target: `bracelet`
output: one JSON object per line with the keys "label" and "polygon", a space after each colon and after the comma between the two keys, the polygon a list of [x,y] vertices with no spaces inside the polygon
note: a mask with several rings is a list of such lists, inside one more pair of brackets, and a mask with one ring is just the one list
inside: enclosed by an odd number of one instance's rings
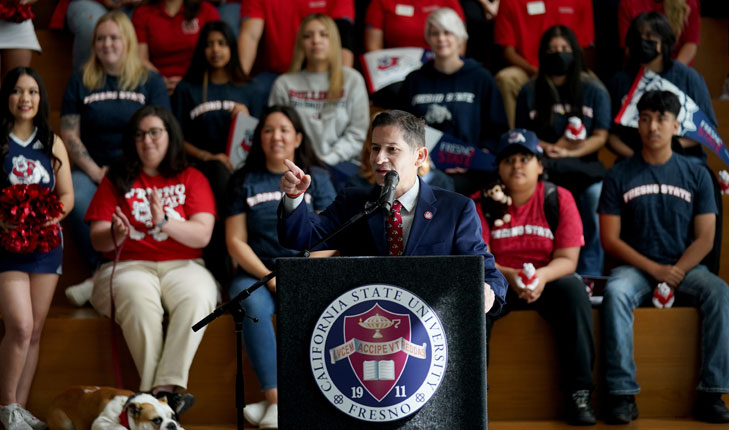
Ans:
{"label": "bracelet", "polygon": [[158,228],[161,230],[161,229],[169,220],[167,213],[165,213],[162,221],[158,224],[155,226]]}
{"label": "bracelet", "polygon": [[294,195],[287,193],[286,194],[289,198],[294,199],[300,196],[306,192],[306,190],[304,190],[297,194],[292,194]]}

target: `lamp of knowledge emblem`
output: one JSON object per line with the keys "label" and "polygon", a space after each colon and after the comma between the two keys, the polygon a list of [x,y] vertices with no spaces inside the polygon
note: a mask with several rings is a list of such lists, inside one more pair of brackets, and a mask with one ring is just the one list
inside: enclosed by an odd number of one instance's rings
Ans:
{"label": "lamp of knowledge emblem", "polygon": [[432,308],[420,298],[407,290],[392,285],[366,285],[345,292],[328,305],[319,318],[312,334],[309,355],[312,372],[318,387],[331,404],[343,412],[360,420],[377,422],[399,420],[414,413],[426,404],[438,388],[445,372],[447,360],[447,344],[442,324]]}

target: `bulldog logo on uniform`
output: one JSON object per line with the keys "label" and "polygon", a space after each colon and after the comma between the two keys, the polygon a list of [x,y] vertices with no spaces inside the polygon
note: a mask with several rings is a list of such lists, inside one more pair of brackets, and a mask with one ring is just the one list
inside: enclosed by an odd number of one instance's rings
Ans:
{"label": "bulldog logo on uniform", "polygon": [[352,417],[367,421],[377,422],[398,420],[415,413],[434,395],[443,377],[447,361],[447,346],[444,329],[433,309],[420,298],[407,290],[392,285],[366,285],[346,292],[332,302],[321,315],[312,336],[309,356],[314,378],[321,391],[333,406]]}
{"label": "bulldog logo on uniform", "polygon": [[50,176],[48,172],[38,160],[34,160],[28,159],[22,155],[12,157],[12,169],[9,178],[10,185],[23,184],[29,184],[50,183]]}

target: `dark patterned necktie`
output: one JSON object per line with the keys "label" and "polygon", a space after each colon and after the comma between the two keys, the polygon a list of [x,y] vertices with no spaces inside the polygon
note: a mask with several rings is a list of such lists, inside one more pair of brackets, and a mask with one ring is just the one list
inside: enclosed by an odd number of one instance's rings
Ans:
{"label": "dark patterned necktie", "polygon": [[387,218],[386,223],[387,236],[389,253],[390,256],[402,256],[404,251],[404,242],[401,211],[402,205],[397,199],[393,203],[391,211]]}

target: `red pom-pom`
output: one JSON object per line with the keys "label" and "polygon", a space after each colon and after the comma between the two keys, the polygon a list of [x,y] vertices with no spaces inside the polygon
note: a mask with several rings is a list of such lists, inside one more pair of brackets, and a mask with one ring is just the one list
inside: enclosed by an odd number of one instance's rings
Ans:
{"label": "red pom-pom", "polygon": [[2,19],[11,22],[19,23],[28,19],[32,19],[34,15],[29,4],[22,5],[19,0],[2,0],[0,3],[0,19]]}
{"label": "red pom-pom", "polygon": [[55,193],[48,188],[35,184],[28,185],[16,184],[2,190],[0,194],[0,214],[5,222],[16,227],[4,232],[0,237],[0,246],[7,251],[16,253],[47,252],[60,245],[60,226],[56,224],[46,225],[51,221],[59,217],[63,212],[62,204]]}

